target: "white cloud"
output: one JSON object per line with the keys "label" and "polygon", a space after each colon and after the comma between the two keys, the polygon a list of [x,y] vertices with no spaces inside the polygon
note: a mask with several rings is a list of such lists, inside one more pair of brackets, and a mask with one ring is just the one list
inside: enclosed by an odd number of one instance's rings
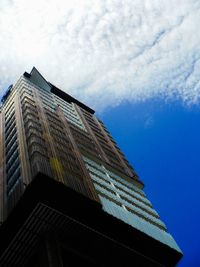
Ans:
{"label": "white cloud", "polygon": [[9,83],[15,81],[25,70],[30,71],[32,66],[36,66],[49,81],[98,109],[119,104],[124,100],[135,101],[142,101],[155,96],[161,96],[165,98],[176,97],[181,98],[186,104],[193,104],[198,103],[200,96],[200,30],[199,26],[200,10],[200,0],[195,0],[142,0],[78,0],[69,1],[37,0],[33,1],[21,0],[2,0],[0,5],[0,83],[2,88]]}

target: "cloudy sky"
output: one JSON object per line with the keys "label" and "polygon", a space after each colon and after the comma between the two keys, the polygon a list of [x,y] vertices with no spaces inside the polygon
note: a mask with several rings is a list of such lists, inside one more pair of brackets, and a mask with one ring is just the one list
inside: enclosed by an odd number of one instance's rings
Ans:
{"label": "cloudy sky", "polygon": [[145,184],[145,189],[152,202],[185,254],[179,266],[184,267],[200,267],[199,243],[200,237],[199,227],[200,223],[199,205],[200,201],[200,167],[199,157],[200,145],[200,110],[199,106],[200,96],[200,0],[70,0],[0,0],[0,95],[26,71],[30,72],[34,65],[47,80],[86,103],[96,110],[105,123],[112,134]]}
{"label": "cloudy sky", "polygon": [[0,0],[0,84],[1,92],[9,84],[16,80],[25,70],[30,71],[33,65],[50,81],[76,96],[81,96],[82,100],[101,110],[111,106],[115,106],[126,100],[133,102],[141,101],[155,97],[161,97],[167,100],[173,98],[181,99],[185,105],[197,104],[200,96],[200,33],[199,25],[200,11],[200,0],[194,0],[106,0],[72,0],[36,0],[32,1],[22,0]]}

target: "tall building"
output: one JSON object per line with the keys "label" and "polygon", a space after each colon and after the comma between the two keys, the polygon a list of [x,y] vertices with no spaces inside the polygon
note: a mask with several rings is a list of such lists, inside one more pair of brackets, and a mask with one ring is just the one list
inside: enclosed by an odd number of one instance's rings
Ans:
{"label": "tall building", "polygon": [[144,184],[139,178],[119,148],[102,122],[95,117],[93,110],[47,81],[34,67],[29,75],[26,71],[15,85],[10,87],[2,99],[0,119],[0,219],[1,223],[0,232],[0,266],[49,266],[53,267],[76,266],[83,264],[87,266],[129,266],[175,266],[183,254],[176,243],[143,191]]}

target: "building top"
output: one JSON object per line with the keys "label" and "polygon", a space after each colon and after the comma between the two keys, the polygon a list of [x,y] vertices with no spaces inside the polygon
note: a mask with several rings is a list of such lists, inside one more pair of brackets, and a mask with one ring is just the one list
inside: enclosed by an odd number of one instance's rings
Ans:
{"label": "building top", "polygon": [[[30,73],[24,72],[24,77],[28,79],[36,85],[40,87],[44,90],[50,92],[51,92],[68,102],[71,103],[75,103],[82,108],[92,114],[96,113],[95,112],[95,111],[86,105],[70,95],[60,89],[51,83],[47,81],[35,67],[33,67]],[[1,104],[3,104],[6,100],[12,91],[13,85],[11,84],[7,89],[1,99]]]}
{"label": "building top", "polygon": [[24,76],[30,80],[32,82],[45,90],[53,93],[66,101],[70,102],[71,103],[75,103],[79,106],[94,115],[95,111],[86,105],[76,99],[63,91],[59,89],[59,88],[47,81],[35,67],[33,67],[30,74],[26,72],[25,71]]}

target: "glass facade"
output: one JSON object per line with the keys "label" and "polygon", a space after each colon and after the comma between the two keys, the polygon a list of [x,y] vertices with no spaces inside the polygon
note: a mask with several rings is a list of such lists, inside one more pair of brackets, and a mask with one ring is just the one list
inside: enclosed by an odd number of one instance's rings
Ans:
{"label": "glass facade", "polygon": [[104,210],[110,214],[127,223],[141,231],[168,245],[173,248],[179,250],[179,249],[175,241],[167,231],[165,224],[161,221],[157,212],[153,208],[151,203],[146,197],[145,193],[133,184],[112,171],[102,163],[98,163],[90,158],[83,156],[84,161],[92,179],[95,187],[99,195]]}

